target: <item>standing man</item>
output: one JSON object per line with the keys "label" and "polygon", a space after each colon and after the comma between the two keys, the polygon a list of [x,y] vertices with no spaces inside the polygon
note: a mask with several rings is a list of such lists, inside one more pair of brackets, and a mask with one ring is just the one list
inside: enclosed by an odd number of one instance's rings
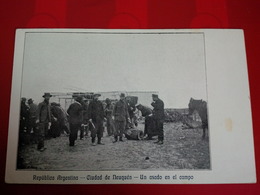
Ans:
{"label": "standing man", "polygon": [[28,127],[29,113],[29,108],[26,104],[26,98],[22,97],[21,99],[21,103],[20,118],[20,133],[23,133],[28,131]]}
{"label": "standing man", "polygon": [[107,121],[107,130],[108,136],[110,136],[114,134],[114,122],[112,117],[113,113],[113,106],[110,99],[108,98],[107,97],[106,102],[105,113]]}
{"label": "standing man", "polygon": [[[88,103],[86,99],[84,101],[84,97],[82,103],[83,113],[82,111],[83,115],[83,120],[80,131],[80,139],[83,140],[84,138],[84,136],[87,136],[88,132],[88,128],[87,130],[88,126],[87,128],[86,125],[88,122]],[[84,134],[85,132],[85,135]]]}
{"label": "standing man", "polygon": [[164,118],[164,102],[160,99],[159,99],[157,94],[152,94],[153,102],[151,104],[153,107],[153,111],[152,111],[154,122],[155,120],[155,126],[158,131],[158,141],[154,143],[161,144],[159,145],[163,144],[164,136],[163,126]]}
{"label": "standing man", "polygon": [[120,100],[117,102],[116,103],[114,109],[115,127],[116,131],[114,136],[115,138],[115,139],[114,143],[118,141],[118,135],[119,137],[119,141],[123,141],[123,134],[125,131],[127,121],[128,122],[130,122],[129,114],[128,112],[128,108],[127,104],[125,100],[125,95],[123,92],[120,96]]}
{"label": "standing man", "polygon": [[44,148],[44,142],[45,136],[47,136],[51,120],[51,114],[49,100],[52,96],[50,93],[46,93],[42,96],[44,99],[44,101],[40,103],[39,103],[37,111],[37,118],[36,123],[40,124],[39,125],[38,128],[38,144],[37,149],[42,152],[43,151],[47,148]]}
{"label": "standing man", "polygon": [[99,144],[103,145],[105,144],[101,143],[101,138],[103,137],[104,125],[103,127],[104,119],[105,115],[103,106],[102,102],[98,100],[99,96],[102,96],[99,94],[95,94],[93,95],[93,99],[90,103],[88,108],[89,122],[92,127],[91,128],[92,145],[94,146],[96,145],[95,143],[96,137],[98,137],[98,141],[97,144]]}
{"label": "standing man", "polygon": [[34,134],[36,131],[37,123],[36,125],[37,115],[37,110],[38,106],[34,103],[33,104],[33,100],[31,98],[28,100],[29,110],[29,120],[28,133],[32,133],[31,132],[32,129]]}
{"label": "standing man", "polygon": [[76,140],[78,135],[78,131],[79,131],[83,122],[83,108],[82,104],[83,98],[84,97],[79,96],[75,97],[75,102],[70,105],[67,111],[67,112],[69,116],[70,134],[69,137],[69,146],[74,146],[75,144],[75,140]]}

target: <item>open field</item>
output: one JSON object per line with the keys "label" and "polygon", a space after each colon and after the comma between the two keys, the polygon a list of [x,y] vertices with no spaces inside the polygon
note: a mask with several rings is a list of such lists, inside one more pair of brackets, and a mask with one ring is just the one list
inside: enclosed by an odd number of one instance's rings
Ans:
{"label": "open field", "polygon": [[[81,170],[85,171],[96,170],[179,170],[192,169],[198,170],[205,169],[210,169],[210,158],[209,139],[202,140],[202,129],[183,129],[182,123],[165,123],[164,128],[165,139],[163,145],[158,145],[154,143],[157,140],[141,140],[143,141],[127,140],[127,139],[123,142],[112,143],[114,137],[108,137],[105,132],[102,140],[105,145],[101,145],[91,146],[91,137],[87,137],[83,140],[76,140],[76,143],[74,147],[69,147],[69,140],[66,135],[62,135],[59,137],[50,139],[45,141],[45,146],[47,149],[43,152],[36,150],[36,144],[26,145],[21,148],[20,155],[23,168],[33,170]],[[143,126],[141,123],[138,128],[143,130]]]}

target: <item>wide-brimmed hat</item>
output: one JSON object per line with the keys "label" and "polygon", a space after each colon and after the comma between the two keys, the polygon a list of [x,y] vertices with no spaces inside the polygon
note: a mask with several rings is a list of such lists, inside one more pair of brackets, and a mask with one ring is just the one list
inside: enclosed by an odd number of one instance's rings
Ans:
{"label": "wide-brimmed hat", "polygon": [[41,97],[51,97],[53,96],[49,93],[43,93],[45,94]]}
{"label": "wide-brimmed hat", "polygon": [[22,96],[21,101],[26,101],[26,99],[27,98],[23,97]]}
{"label": "wide-brimmed hat", "polygon": [[125,95],[126,94],[122,93],[121,92],[120,97],[125,97]]}
{"label": "wide-brimmed hat", "polygon": [[158,94],[152,94],[152,97],[158,98]]}
{"label": "wide-brimmed hat", "polygon": [[83,101],[83,97],[81,96],[76,96],[75,99],[77,101]]}
{"label": "wide-brimmed hat", "polygon": [[28,104],[29,102],[33,102],[33,101],[30,97],[30,99],[28,99]]}

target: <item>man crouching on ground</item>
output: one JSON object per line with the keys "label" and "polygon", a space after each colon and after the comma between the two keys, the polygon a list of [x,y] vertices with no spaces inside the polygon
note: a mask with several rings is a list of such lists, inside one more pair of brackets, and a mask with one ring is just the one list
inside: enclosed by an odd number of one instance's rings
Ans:
{"label": "man crouching on ground", "polygon": [[102,102],[98,100],[98,97],[102,95],[98,94],[94,94],[93,99],[90,103],[89,106],[88,110],[89,118],[90,125],[92,126],[91,129],[92,145],[95,146],[96,144],[95,145],[96,136],[98,137],[98,141],[97,144],[105,145],[101,142],[101,138],[103,137],[104,125],[103,127],[104,119],[105,115],[103,106]]}

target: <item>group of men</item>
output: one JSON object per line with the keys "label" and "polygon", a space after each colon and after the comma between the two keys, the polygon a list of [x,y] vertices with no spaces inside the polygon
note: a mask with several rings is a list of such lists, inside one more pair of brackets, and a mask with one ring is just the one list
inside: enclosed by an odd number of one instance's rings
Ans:
{"label": "group of men", "polygon": [[[87,112],[88,114],[87,121],[90,127],[91,133],[91,141],[93,146],[97,145],[96,144],[96,137],[97,139],[97,144],[103,145],[102,140],[104,129],[104,120],[106,120],[107,126],[107,132],[109,136],[114,135],[114,143],[119,141],[123,141],[123,136],[128,123],[132,128],[133,120],[133,111],[135,107],[129,105],[125,99],[125,95],[123,92],[120,96],[120,100],[115,103],[115,105],[112,105],[111,100],[107,98],[106,101],[106,106],[104,107],[102,103],[99,99],[100,94],[94,94],[93,100],[89,103]],[[69,116],[70,130],[70,135],[69,139],[70,143],[70,146],[74,146],[78,131],[81,129],[83,122],[83,106],[84,104],[82,96],[75,97],[75,103],[71,104],[67,111]],[[144,117],[147,118],[145,123],[149,122],[148,119],[153,121],[155,125],[155,129],[157,130],[158,139],[156,143],[163,144],[164,136],[163,128],[164,116],[164,102],[159,98],[157,94],[152,94],[153,101],[151,104],[153,108],[152,112]],[[147,132],[147,126],[145,129],[145,135]],[[138,105],[137,108],[141,108]]]}
{"label": "group of men", "polygon": [[[86,106],[82,96],[74,96],[75,102],[70,105],[66,113],[68,118],[69,128],[67,129],[69,133],[69,146],[73,147],[78,136],[78,132],[81,131],[81,138],[83,137],[82,128],[87,125],[91,133],[91,142],[94,147],[96,144],[103,145],[102,139],[104,130],[104,121],[106,121],[107,127],[107,132],[109,136],[114,136],[114,140],[113,143],[120,141],[124,141],[123,136],[126,130],[127,124],[133,124],[133,113],[135,106],[130,107],[125,98],[126,98],[124,93],[122,93],[119,100],[112,106],[111,100],[107,98],[105,102],[106,103],[105,108],[100,100],[99,101],[100,94],[93,94],[93,100]],[[38,143],[37,149],[41,151],[45,151],[44,141],[46,133],[50,127],[50,123],[57,121],[58,117],[53,115],[49,101],[52,96],[49,92],[43,95],[44,100],[37,106],[32,102],[28,103],[31,109],[28,110],[35,113],[32,116],[30,130],[37,127]],[[158,141],[155,143],[163,144],[164,134],[163,130],[164,114],[164,104],[162,100],[161,101],[156,93],[152,95],[153,100],[152,104],[153,108],[152,112],[145,116],[145,118],[152,118],[153,121],[158,132]],[[23,107],[25,107],[24,99],[22,97],[20,128],[25,129],[21,126],[28,121],[24,121]],[[142,111],[140,105],[136,107]],[[58,127],[63,128],[64,124]],[[147,133],[147,127],[144,132]]]}
{"label": "group of men", "polygon": [[[123,136],[126,126],[127,122],[130,122],[130,119],[128,110],[128,106],[125,100],[125,94],[120,94],[120,100],[116,102],[114,106],[112,104],[110,99],[106,98],[106,104],[105,109],[100,99],[99,101],[100,94],[93,94],[93,100],[89,103],[87,112],[88,114],[88,124],[90,128],[91,132],[91,141],[93,146],[97,145],[95,144],[103,145],[101,140],[103,136],[104,128],[104,119],[107,123],[107,131],[109,136],[114,135],[114,142],[123,141]],[[74,146],[77,138],[77,134],[81,127],[83,123],[83,98],[79,96],[75,98],[75,102],[70,105],[67,111],[69,116],[70,130],[70,134],[69,141],[70,146]],[[97,142],[95,141],[97,137]]]}
{"label": "group of men", "polygon": [[28,102],[28,106],[26,105],[26,98],[22,98],[21,102],[20,119],[20,131],[27,133],[29,133],[32,131],[36,131],[37,125],[36,126],[37,112],[38,107],[35,103],[34,104],[32,99],[29,99],[27,102]]}
{"label": "group of men", "polygon": [[25,134],[29,135],[33,132],[37,138],[37,144],[38,142],[37,148],[39,151],[43,151],[47,148],[44,147],[44,141],[49,135],[49,129],[53,127],[52,136],[55,137],[61,134],[55,129],[62,129],[69,133],[69,129],[66,125],[66,114],[64,110],[58,104],[54,103],[50,103],[49,101],[52,96],[50,93],[45,93],[42,97],[45,99],[37,105],[34,103],[32,99],[28,99],[28,107],[26,104],[26,98],[21,98],[20,125],[20,135]]}

